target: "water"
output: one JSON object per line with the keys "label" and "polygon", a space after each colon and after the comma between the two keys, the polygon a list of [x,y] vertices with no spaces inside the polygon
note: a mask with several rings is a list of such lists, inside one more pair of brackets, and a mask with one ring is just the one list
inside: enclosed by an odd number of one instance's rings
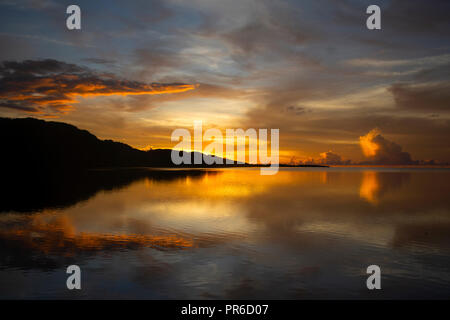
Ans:
{"label": "water", "polygon": [[[126,170],[104,171],[41,179],[24,178],[6,185],[0,210],[0,298],[60,298],[217,299],[317,299],[450,298],[450,170],[411,168],[284,168],[275,176],[261,176],[258,168],[210,170]],[[82,272],[82,290],[66,290],[66,267],[72,264],[80,265]],[[381,266],[381,290],[369,291],[366,286],[366,268],[373,264]]]}

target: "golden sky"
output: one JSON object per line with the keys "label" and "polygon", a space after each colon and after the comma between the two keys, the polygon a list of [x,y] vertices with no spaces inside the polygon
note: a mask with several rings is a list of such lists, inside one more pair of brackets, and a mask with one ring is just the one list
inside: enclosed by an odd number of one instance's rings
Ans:
{"label": "golden sky", "polygon": [[203,120],[204,129],[248,128],[280,129],[280,162],[342,163],[370,161],[383,164],[410,163],[419,160],[450,161],[450,80],[450,24],[446,13],[450,10],[448,2],[401,1],[397,0],[381,1],[382,30],[368,30],[365,26],[367,1],[258,1],[254,0],[228,1],[197,0],[186,2],[175,0],[116,3],[105,6],[87,1],[78,1],[83,17],[81,30],[70,31],[65,28],[63,4],[52,0],[42,1],[22,1],[1,3],[0,116],[51,118],[88,130],[100,138],[121,141],[140,149],[174,147],[169,137],[175,128],[186,128],[192,131],[194,120]]}

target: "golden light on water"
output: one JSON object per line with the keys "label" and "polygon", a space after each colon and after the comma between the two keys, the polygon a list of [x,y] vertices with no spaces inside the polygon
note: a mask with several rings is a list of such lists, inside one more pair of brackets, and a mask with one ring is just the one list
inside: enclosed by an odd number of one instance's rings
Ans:
{"label": "golden light on water", "polygon": [[[409,188],[411,174],[407,172],[388,172],[371,169],[343,171],[339,168],[292,170],[282,170],[275,176],[260,176],[258,168],[207,170],[176,179],[161,180],[148,178],[138,180],[122,189],[98,193],[88,200],[67,208],[45,210],[28,215],[11,213],[0,217],[1,221],[12,227],[0,229],[0,240],[13,242],[18,245],[47,254],[58,254],[69,256],[82,252],[95,252],[149,248],[160,250],[169,250],[197,248],[229,242],[255,242],[253,231],[261,229],[263,235],[293,234],[301,229],[324,233],[338,233],[345,229],[345,234],[386,245],[396,230],[369,226],[362,233],[359,226],[351,224],[353,220],[365,219],[375,212],[381,212],[387,203],[400,199],[415,209],[421,202],[413,204],[418,198],[407,200],[408,195],[419,193]],[[420,188],[424,182],[413,180],[413,188]],[[415,179],[422,179],[423,175],[417,174]],[[433,192],[437,198],[439,190]],[[350,221],[343,224],[341,219]],[[404,219],[401,215],[395,219]],[[408,215],[408,224],[412,221]]]}
{"label": "golden light on water", "polygon": [[378,203],[377,194],[380,188],[379,182],[378,181],[377,172],[371,171],[365,171],[367,172],[363,172],[361,184],[359,193],[361,198],[364,199],[373,204],[377,204]]}
{"label": "golden light on water", "polygon": [[101,251],[110,248],[117,250],[129,248],[148,247],[165,249],[164,248],[180,249],[193,247],[195,242],[191,239],[182,237],[175,235],[152,235],[130,234],[101,233],[83,232],[77,232],[70,218],[66,215],[55,215],[37,214],[30,219],[24,226],[7,230],[0,231],[0,238],[19,241],[31,248],[35,249],[48,254],[59,252],[64,248],[63,252],[65,256],[71,256],[77,252],[86,251]]}

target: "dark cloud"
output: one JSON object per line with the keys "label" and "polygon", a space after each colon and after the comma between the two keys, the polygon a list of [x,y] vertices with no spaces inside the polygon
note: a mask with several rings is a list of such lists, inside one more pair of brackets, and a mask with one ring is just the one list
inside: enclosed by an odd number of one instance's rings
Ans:
{"label": "dark cloud", "polygon": [[163,0],[135,0],[128,3],[125,12],[116,13],[116,18],[125,26],[132,29],[141,30],[148,28],[149,24],[153,24],[165,21],[170,18],[174,16],[175,13],[173,9],[168,6],[168,2]]}
{"label": "dark cloud", "polygon": [[133,58],[135,65],[139,66],[139,72],[137,73],[139,77],[151,76],[158,72],[175,68],[180,67],[183,63],[182,59],[179,57],[178,53],[172,51],[167,48],[167,44],[162,43],[160,41],[150,48],[139,48],[135,50],[134,49]]}
{"label": "dark cloud", "polygon": [[117,95],[121,96],[134,95],[149,95],[181,92],[194,89],[194,85],[175,83],[162,84],[158,83],[147,84],[142,82],[118,79],[114,74],[98,73],[87,68],[51,59],[45,60],[29,60],[21,62],[5,61],[0,66],[0,107],[49,114],[68,112],[77,101],[76,96],[104,96]]}
{"label": "dark cloud", "polygon": [[330,150],[331,151],[324,152],[320,154],[321,158],[320,160],[325,164],[334,165],[338,165],[343,163],[342,160],[341,156],[335,153]]}
{"label": "dark cloud", "polygon": [[56,1],[48,0],[4,0],[2,4],[16,7],[22,9],[31,9],[40,10],[49,9],[47,8],[58,6],[58,4]]}
{"label": "dark cloud", "polygon": [[[435,0],[431,1],[413,0],[406,1],[400,0],[392,0],[376,4],[381,8],[382,16],[382,30],[389,33],[418,34],[435,34],[443,35],[448,37],[448,28],[450,24],[448,17],[448,13],[450,9],[450,3],[445,0]],[[360,1],[359,3],[349,0],[344,0],[335,5],[334,15],[335,21],[344,24],[365,26],[365,22],[368,15],[365,14],[365,9],[373,2],[369,1]]]}
{"label": "dark cloud", "polygon": [[365,156],[371,160],[368,161],[372,164],[393,165],[399,165],[412,164],[416,163],[412,159],[409,153],[402,151],[402,147],[394,142],[388,140],[381,135],[379,129],[373,129],[366,135],[360,137],[360,144],[362,149]]}
{"label": "dark cloud", "polygon": [[3,102],[0,98],[0,108],[8,108],[13,110],[17,110],[32,113],[37,113],[39,112],[39,108],[31,106],[21,105],[23,104],[13,102],[11,103],[7,101]]}
{"label": "dark cloud", "polygon": [[346,165],[351,164],[351,160],[344,160],[340,157],[342,156],[330,150],[329,151],[320,153],[320,157],[316,159],[314,158],[309,158],[296,161],[295,157],[291,159],[291,164],[296,164],[296,165],[300,164],[307,165]]}
{"label": "dark cloud", "polygon": [[292,12],[280,11],[273,11],[269,17],[256,18],[252,21],[229,32],[224,34],[223,37],[246,54],[250,54],[254,52],[268,52],[266,48],[271,48],[270,52],[275,50],[279,51],[288,48],[285,43],[290,43],[290,45],[301,44],[316,38],[315,32],[309,32],[300,24],[298,16],[295,17]]}
{"label": "dark cloud", "polygon": [[103,65],[106,64],[112,64],[116,62],[116,61],[111,59],[93,58],[84,58],[81,60],[90,63]]}
{"label": "dark cloud", "polygon": [[[434,66],[420,70],[414,77],[414,81],[421,82],[425,82],[429,81],[440,82],[448,80],[448,76],[450,73],[450,54],[443,56],[444,60],[447,57],[446,62],[438,63]],[[438,56],[435,60],[439,60]]]}
{"label": "dark cloud", "polygon": [[311,43],[315,43],[324,37],[323,29],[312,20],[301,7],[287,3],[270,1],[253,1],[241,1],[235,5],[229,6],[224,3],[208,6],[201,14],[202,22],[199,27],[194,33],[222,47],[235,66],[243,73],[249,72],[253,73],[272,68],[289,60],[312,59],[299,47]]}
{"label": "dark cloud", "polygon": [[438,111],[442,112],[446,112],[450,111],[450,85],[449,81],[444,83],[434,83],[421,85],[399,84],[395,84],[390,87],[389,90],[392,94],[395,102],[398,107],[413,111],[434,112]]}
{"label": "dark cloud", "polygon": [[3,61],[0,67],[0,73],[3,77],[8,76],[12,76],[16,77],[25,76],[28,74],[42,75],[46,74],[59,73],[78,73],[87,72],[88,69],[80,67],[74,64],[71,64],[51,59],[47,59],[45,60],[26,60],[21,62],[13,61]]}
{"label": "dark cloud", "polygon": [[393,0],[383,13],[384,19],[388,24],[388,26],[404,32],[425,33],[430,32],[435,33],[439,33],[447,37],[449,36],[448,32],[450,25],[450,21],[448,17],[448,12],[450,12],[450,2],[446,0],[435,0],[431,1],[413,0],[404,1],[402,0]]}
{"label": "dark cloud", "polygon": [[285,108],[285,111],[292,114],[299,115],[303,114],[310,111],[310,110],[304,107],[294,106],[289,106]]}

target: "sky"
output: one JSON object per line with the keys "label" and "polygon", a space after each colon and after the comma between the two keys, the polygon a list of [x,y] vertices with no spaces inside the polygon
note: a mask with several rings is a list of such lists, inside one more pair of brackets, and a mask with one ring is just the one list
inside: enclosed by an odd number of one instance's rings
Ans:
{"label": "sky", "polygon": [[[0,117],[32,117],[66,122],[91,132],[100,138],[120,141],[141,149],[173,147],[176,143],[170,141],[171,132],[178,127],[193,130],[194,120],[203,120],[203,128],[263,128],[280,130],[280,162],[342,164],[351,163],[408,164],[426,161],[450,162],[450,2],[445,0],[335,1],[331,0],[279,1],[249,0],[175,0],[113,1],[0,0]],[[76,3],[81,9],[81,30],[68,30],[66,26],[66,7]],[[381,8],[381,30],[368,30],[366,8],[375,3]]]}

